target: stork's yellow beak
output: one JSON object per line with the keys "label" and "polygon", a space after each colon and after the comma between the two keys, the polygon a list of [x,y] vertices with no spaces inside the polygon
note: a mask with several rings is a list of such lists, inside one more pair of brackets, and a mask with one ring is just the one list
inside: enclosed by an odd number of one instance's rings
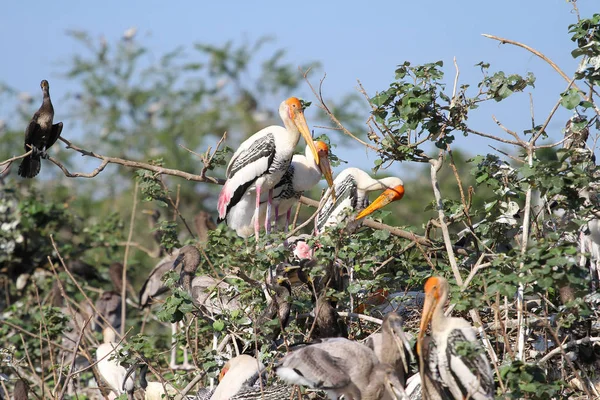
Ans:
{"label": "stork's yellow beak", "polygon": [[356,218],[357,220],[362,218],[385,206],[390,203],[401,199],[404,195],[404,185],[398,185],[397,187],[391,188],[386,189],[377,199],[366,208],[359,213]]}
{"label": "stork's yellow beak", "polygon": [[440,299],[435,296],[435,291],[426,291],[425,298],[420,326],[419,334],[417,340],[417,352],[422,355],[421,348],[421,344],[426,332],[427,327],[432,318],[433,313]]}
{"label": "stork's yellow beak", "polygon": [[309,147],[310,148],[316,163],[318,166],[320,161],[316,146],[315,146],[309,129],[303,111],[298,111],[294,113],[293,120],[296,126]]}
{"label": "stork's yellow beak", "polygon": [[331,168],[327,153],[323,152],[319,152],[319,155],[320,163],[318,163],[321,172],[325,178],[327,182],[329,187],[333,187],[333,180]]}

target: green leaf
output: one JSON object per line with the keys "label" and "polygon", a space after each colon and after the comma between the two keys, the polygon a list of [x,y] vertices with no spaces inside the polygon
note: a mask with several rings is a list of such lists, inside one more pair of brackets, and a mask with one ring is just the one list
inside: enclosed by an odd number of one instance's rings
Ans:
{"label": "green leaf", "polygon": [[225,326],[224,322],[220,320],[217,320],[213,322],[212,326],[214,330],[219,332],[223,331],[223,330]]}
{"label": "green leaf", "polygon": [[570,110],[574,109],[580,103],[581,99],[578,91],[577,90],[572,88],[568,90],[568,91],[561,94],[561,105],[567,109]]}

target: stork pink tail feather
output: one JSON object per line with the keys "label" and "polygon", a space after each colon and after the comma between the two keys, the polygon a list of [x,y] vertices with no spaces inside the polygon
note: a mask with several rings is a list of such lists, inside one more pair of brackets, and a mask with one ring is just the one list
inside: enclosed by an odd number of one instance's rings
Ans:
{"label": "stork pink tail feather", "polygon": [[232,194],[228,187],[228,182],[226,182],[220,192],[218,200],[218,209],[219,217],[220,219],[224,219],[226,215],[227,210],[227,206],[229,203],[231,199]]}

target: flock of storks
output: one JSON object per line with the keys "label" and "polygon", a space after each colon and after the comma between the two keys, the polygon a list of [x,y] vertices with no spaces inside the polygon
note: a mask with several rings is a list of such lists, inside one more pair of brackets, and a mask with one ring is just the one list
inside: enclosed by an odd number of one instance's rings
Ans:
{"label": "flock of storks", "polygon": [[[266,368],[258,359],[246,354],[232,358],[221,371],[220,382],[214,391],[203,391],[192,397],[217,400],[232,399],[280,399],[301,398],[294,385],[325,391],[330,399],[364,400],[373,399],[493,399],[495,390],[492,369],[474,329],[465,319],[445,317],[443,309],[449,294],[449,283],[443,277],[431,277],[426,281],[420,328],[414,347],[402,327],[402,318],[394,311],[384,316],[381,332],[372,334],[364,343],[347,339],[335,321],[335,312],[322,296],[317,297],[314,318],[324,321],[316,342],[292,345],[273,368],[283,383],[267,386],[265,380]],[[293,96],[280,104],[279,113],[285,127],[271,126],[261,130],[242,143],[232,157],[226,172],[226,180],[218,199],[218,217],[244,238],[254,235],[258,244],[261,227],[268,233],[276,228],[288,229],[292,209],[304,192],[317,184],[324,175],[329,187],[320,203],[313,231],[314,235],[322,234],[326,228],[342,224],[348,230],[355,230],[363,217],[404,196],[404,184],[398,177],[375,179],[358,168],[346,168],[333,180],[328,158],[329,148],[325,142],[313,141],[304,114],[303,104]],[[145,307],[168,290],[162,281],[163,275],[174,268],[180,270],[180,287],[189,292],[194,303],[207,315],[213,316],[241,307],[231,285],[224,280],[206,276],[195,276],[201,257],[197,247],[188,244],[165,258],[154,268],[140,293],[140,307]],[[114,263],[110,271],[116,286],[114,293],[100,298],[96,305],[104,320],[104,342],[96,350],[98,371],[111,390],[111,397],[124,393],[132,394],[135,386],[135,367],[128,371],[110,357],[121,345],[116,341],[114,328],[120,324],[120,297],[119,279],[123,267]],[[24,158],[18,172],[20,176],[31,178],[39,173],[41,160],[61,133],[62,123],[53,124],[54,110],[50,99],[48,82],[44,80],[41,84],[44,102],[27,127],[24,150],[33,152]],[[280,329],[269,334],[274,341],[286,326],[289,317],[293,267],[282,263],[268,272],[264,288],[267,304],[256,326],[279,317]],[[177,395],[178,390],[167,382],[150,382],[145,378],[148,366],[144,364],[138,374],[147,399]],[[283,245],[292,247],[295,258],[312,261],[312,250],[303,239],[289,240]],[[321,285],[317,291],[325,294],[332,276],[310,281],[310,285]],[[293,155],[301,135],[306,141],[305,155]],[[369,205],[368,195],[372,191],[384,191]],[[171,367],[176,367],[176,346],[172,347]],[[295,284],[308,284],[306,277],[295,270],[300,279]],[[184,349],[184,368],[190,367]],[[430,325],[430,336],[425,334]]]}

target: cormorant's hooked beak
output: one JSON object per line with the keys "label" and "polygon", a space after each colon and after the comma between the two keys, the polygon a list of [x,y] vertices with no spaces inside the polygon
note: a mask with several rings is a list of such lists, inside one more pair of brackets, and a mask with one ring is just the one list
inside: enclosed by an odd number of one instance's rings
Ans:
{"label": "cormorant's hooked beak", "polygon": [[399,185],[395,187],[386,189],[373,203],[363,210],[357,215],[356,220],[360,219],[368,215],[392,202],[399,200],[404,196],[404,185]]}

